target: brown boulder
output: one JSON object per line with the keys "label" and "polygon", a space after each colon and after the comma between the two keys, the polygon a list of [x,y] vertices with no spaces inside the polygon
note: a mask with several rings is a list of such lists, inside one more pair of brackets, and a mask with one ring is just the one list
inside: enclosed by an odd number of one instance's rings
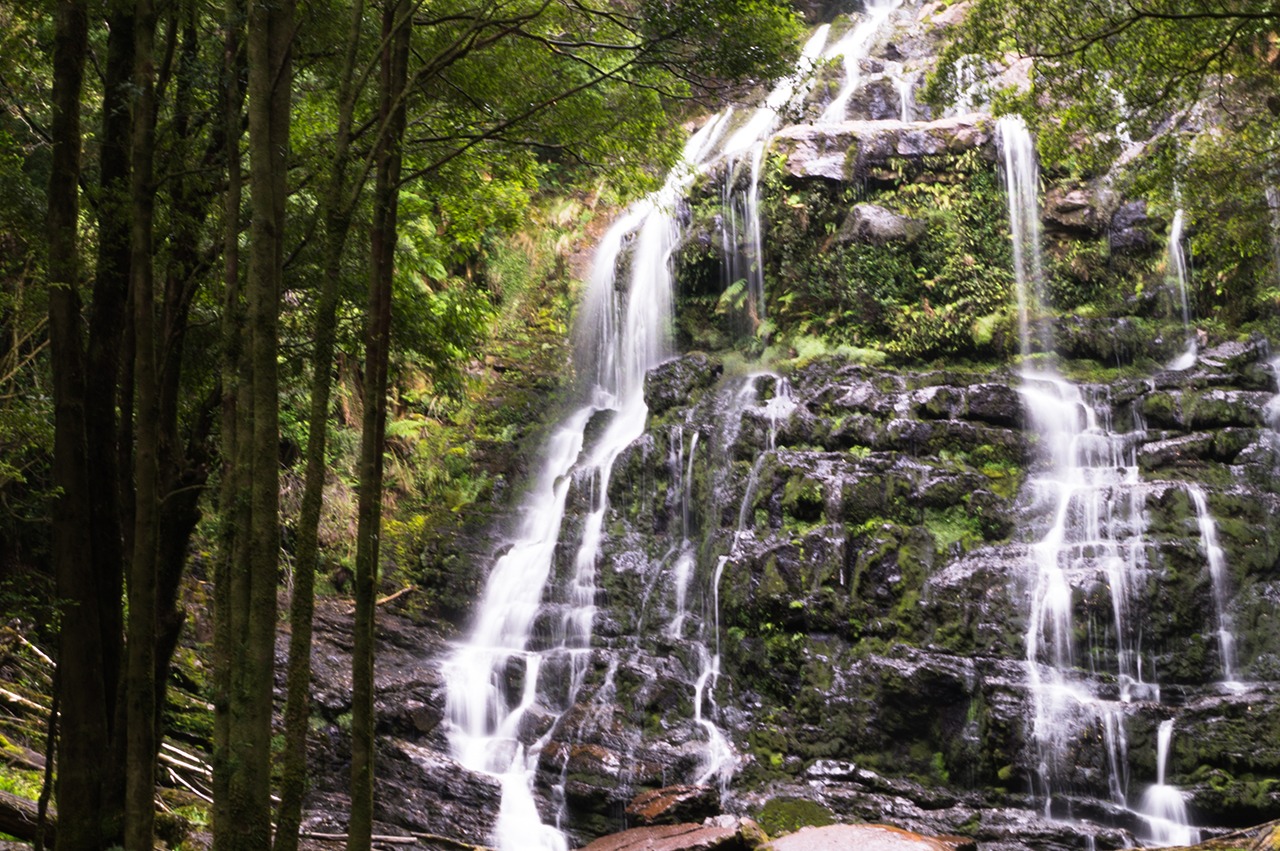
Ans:
{"label": "brown boulder", "polygon": [[765,838],[759,827],[749,819],[722,817],[717,819],[709,819],[705,824],[687,824],[641,827],[602,837],[587,845],[583,851],[755,851]]}
{"label": "brown boulder", "polygon": [[633,798],[626,808],[627,815],[644,825],[669,824],[699,820],[719,811],[718,797],[714,788],[703,785],[677,785],[644,792]]}
{"label": "brown boulder", "polygon": [[763,847],[760,851],[846,851],[853,848],[859,851],[976,851],[977,846],[973,840],[961,837],[926,837],[897,828],[883,825],[831,825],[823,827],[807,827],[772,841]]}

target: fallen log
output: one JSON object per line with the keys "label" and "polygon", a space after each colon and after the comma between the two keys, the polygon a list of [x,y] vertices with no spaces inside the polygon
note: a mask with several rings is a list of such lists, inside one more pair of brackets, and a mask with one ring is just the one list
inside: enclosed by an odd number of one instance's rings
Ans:
{"label": "fallen log", "polygon": [[[18,839],[26,841],[35,841],[38,822],[37,803],[8,792],[0,791],[0,832],[6,833]],[[55,836],[55,815],[52,810],[47,814],[44,829],[46,847],[52,847]]]}

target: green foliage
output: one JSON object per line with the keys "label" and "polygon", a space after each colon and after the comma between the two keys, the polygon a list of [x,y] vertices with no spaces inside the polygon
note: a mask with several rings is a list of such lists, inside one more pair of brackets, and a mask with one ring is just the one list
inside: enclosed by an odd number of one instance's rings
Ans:
{"label": "green foliage", "polygon": [[[788,185],[777,162],[767,177],[763,208],[774,248],[765,268],[771,315],[784,338],[817,336],[831,344],[877,349],[896,359],[911,360],[947,353],[971,353],[991,338],[974,331],[979,320],[1004,306],[1010,298],[1011,266],[1003,197],[994,169],[974,151],[959,156],[928,158],[921,163],[900,162],[891,184],[870,188],[858,199],[849,188],[837,189],[822,185]],[[869,201],[925,223],[924,234],[917,240],[881,245],[842,240],[837,236],[844,216],[855,199]]]}
{"label": "green foliage", "polygon": [[[1230,323],[1275,316],[1280,308],[1280,293],[1274,285],[1273,218],[1263,187],[1280,185],[1280,172],[1274,152],[1279,149],[1280,70],[1273,64],[1275,11],[1261,0],[1249,0],[1226,7],[1206,1],[1105,5],[1079,0],[1048,4],[1027,0],[976,0],[943,55],[927,94],[936,105],[950,101],[974,79],[971,70],[988,60],[1006,64],[1011,56],[1033,57],[1027,88],[986,92],[983,96],[999,112],[1022,112],[1036,130],[1041,161],[1048,170],[1078,175],[1097,175],[1112,167],[1118,154],[1131,142],[1145,142],[1144,154],[1123,169],[1118,186],[1131,197],[1148,197],[1170,217],[1175,206],[1185,208],[1190,227],[1198,315],[1220,315]],[[1068,306],[1090,300],[1112,284],[1107,279],[1074,280],[1060,275],[1057,294]]]}

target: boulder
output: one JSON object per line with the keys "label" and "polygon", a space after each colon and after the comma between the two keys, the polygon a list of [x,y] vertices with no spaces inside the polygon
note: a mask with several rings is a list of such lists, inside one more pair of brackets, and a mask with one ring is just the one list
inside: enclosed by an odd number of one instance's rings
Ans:
{"label": "boulder", "polygon": [[759,847],[766,836],[752,820],[729,817],[722,817],[717,819],[709,819],[705,824],[687,824],[641,827],[602,837],[587,845],[583,851],[750,851]]}
{"label": "boulder", "polygon": [[976,148],[982,149],[994,158],[994,128],[990,116],[975,113],[928,122],[876,121],[850,121],[829,125],[797,125],[782,129],[773,139],[774,150],[784,155],[786,172],[792,177],[843,181],[868,168],[884,166],[894,159],[919,159],[925,156],[957,155]]}
{"label": "boulder", "polygon": [[1145,252],[1154,246],[1154,239],[1151,233],[1146,202],[1141,199],[1123,204],[1112,215],[1109,228],[1109,243],[1112,251],[1122,253],[1134,253]]}
{"label": "boulder", "polygon": [[1042,219],[1048,227],[1064,231],[1089,235],[1095,235],[1100,232],[1103,226],[1103,218],[1099,212],[1095,195],[1092,191],[1084,187],[1069,187],[1057,186],[1048,190],[1045,195]]}
{"label": "boulder", "polygon": [[830,825],[823,827],[809,827],[772,841],[763,847],[762,851],[841,851],[855,848],[861,851],[976,851],[977,845],[972,839],[958,837],[927,837],[897,828],[883,825]]}
{"label": "boulder", "polygon": [[627,815],[644,825],[673,824],[711,816],[719,811],[718,795],[714,788],[703,785],[676,785],[648,791],[635,796],[626,807]]}
{"label": "boulder", "polygon": [[854,206],[846,217],[837,236],[837,240],[844,243],[859,242],[880,245],[892,243],[914,243],[924,234],[926,227],[924,222],[900,215],[884,207],[867,203],[859,203]]}

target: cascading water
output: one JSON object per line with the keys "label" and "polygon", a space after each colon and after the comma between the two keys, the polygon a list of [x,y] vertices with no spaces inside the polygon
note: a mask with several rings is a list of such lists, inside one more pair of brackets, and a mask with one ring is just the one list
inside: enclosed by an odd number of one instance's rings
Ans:
{"label": "cascading water", "polygon": [[826,54],[828,58],[840,57],[844,67],[844,80],[841,88],[819,118],[819,123],[835,123],[845,121],[849,103],[856,92],[861,78],[860,63],[866,58],[874,40],[894,10],[901,6],[902,0],[868,0],[866,7],[866,17],[834,44]]}
{"label": "cascading water", "polygon": [[[673,295],[669,256],[679,235],[674,212],[689,184],[715,153],[730,163],[746,151],[752,154],[752,178],[742,217],[750,243],[757,310],[763,310],[763,281],[759,269],[758,178],[764,145],[778,123],[778,115],[797,94],[825,41],[825,25],[806,44],[796,72],[776,85],[763,106],[725,140],[734,112],[730,109],[712,118],[687,143],[680,165],[671,172],[661,190],[633,206],[610,228],[598,247],[582,315],[586,336],[578,351],[580,374],[594,375],[587,403],[565,419],[550,441],[512,544],[491,570],[470,637],[445,664],[450,739],[455,757],[466,767],[499,776],[504,794],[493,837],[499,849],[566,849],[564,833],[542,822],[533,793],[534,774],[542,751],[583,684],[590,657],[596,585],[610,477],[618,455],[644,432],[648,411],[644,398],[644,374],[668,356]],[[712,695],[719,669],[719,651],[711,655],[704,644],[693,720],[709,734],[708,757],[698,782],[714,776],[726,784],[737,763],[731,747],[703,710],[704,694],[715,712]],[[561,544],[566,502],[571,486],[585,489],[589,503],[561,601],[545,600]],[[679,553],[674,566],[678,613],[668,629],[677,636],[683,627],[684,602],[694,565],[692,543]],[[527,745],[518,738],[531,711],[551,716],[543,734]],[[534,624],[548,607],[559,613],[549,639],[534,636]],[[623,251],[630,252],[630,276],[622,296],[614,277]],[[600,418],[608,418],[602,433],[588,444],[589,426]],[[696,442],[690,446],[690,475]]]}
{"label": "cascading water", "polygon": [[915,77],[903,75],[894,80],[899,98],[900,106],[900,120],[907,122],[912,121],[914,110],[914,95]]}
{"label": "cascading water", "polygon": [[[719,586],[726,567],[739,557],[743,541],[753,535],[750,511],[756,497],[760,471],[764,461],[775,449],[777,424],[791,415],[795,408],[787,380],[769,373],[750,374],[735,395],[726,417],[736,428],[747,410],[754,410],[766,420],[769,428],[765,450],[757,455],[749,472],[728,553],[718,559],[712,578],[712,611],[709,620],[713,630],[710,642],[704,641],[698,644],[700,671],[695,687],[695,720],[708,734],[707,751],[695,782],[701,784],[717,780],[723,794],[737,768],[738,759],[727,739],[715,724],[703,711],[704,700],[715,710],[714,689],[720,674],[721,656]],[[775,394],[763,405],[758,404],[757,383],[761,378],[773,378]],[[737,432],[730,432],[721,448],[721,454],[728,455]]]}
{"label": "cascading water", "polygon": [[[762,238],[759,208],[759,181],[765,148],[769,138],[778,126],[781,112],[811,84],[810,73],[826,42],[830,25],[822,25],[815,30],[802,49],[796,72],[776,85],[763,104],[724,142],[722,154],[726,176],[722,186],[724,218],[722,232],[724,288],[743,287],[746,332],[752,332],[764,315],[765,307],[762,256]],[[736,171],[745,163],[749,169],[747,186],[740,189]]]}
{"label": "cascading water", "polygon": [[[1073,756],[1081,740],[1100,737],[1104,753],[1107,787],[1113,805],[1128,810],[1129,771],[1126,720],[1129,707],[1139,702],[1160,702],[1159,684],[1145,681],[1141,635],[1132,611],[1139,606],[1146,572],[1147,487],[1141,479],[1137,450],[1146,435],[1143,418],[1133,405],[1126,412],[1133,428],[1119,433],[1112,423],[1114,404],[1105,388],[1078,387],[1047,365],[1030,363],[1032,340],[1027,313],[1040,277],[1038,181],[1031,138],[1020,118],[1004,118],[1000,123],[1018,297],[1020,336],[1024,361],[1020,393],[1039,439],[1044,468],[1027,483],[1032,512],[1050,517],[1048,529],[1031,547],[1026,661],[1032,706],[1031,737],[1037,750],[1036,788],[1047,818],[1070,818],[1069,804],[1079,773]],[[1178,790],[1163,782],[1169,732],[1161,728],[1160,776],[1135,813],[1148,825],[1148,842],[1166,845],[1191,833]],[[1102,577],[1112,612],[1108,629],[1087,631],[1087,660],[1077,660],[1076,594],[1096,587]],[[1212,553],[1212,518],[1197,509],[1206,553]],[[1119,686],[1114,691],[1103,684],[1112,681]]]}
{"label": "cascading water", "polygon": [[[611,471],[618,454],[643,433],[647,415],[643,392],[646,371],[667,356],[672,297],[668,259],[675,236],[673,208],[695,165],[724,127],[717,118],[692,137],[684,150],[684,166],[673,171],[662,190],[634,207],[614,224],[600,244],[583,312],[591,360],[581,372],[595,375],[587,404],[570,414],[551,438],[539,473],[521,512],[521,523],[512,544],[491,570],[470,637],[445,664],[450,737],[455,757],[466,767],[500,776],[504,795],[493,838],[501,849],[562,849],[568,846],[560,830],[542,823],[533,796],[533,778],[541,750],[549,740],[561,712],[573,705],[588,663],[596,592],[595,578]],[[591,508],[583,524],[554,635],[532,647],[534,626],[553,570],[570,485],[587,489]],[[534,709],[553,715],[545,733],[526,747],[519,738],[523,719]],[[631,240],[631,271],[624,301],[615,284],[615,268],[627,240]],[[588,447],[586,437],[589,423],[601,416],[610,418],[601,435]],[[522,666],[519,689],[510,680],[513,661]]]}
{"label": "cascading water", "polygon": [[[1158,687],[1144,681],[1140,637],[1130,614],[1135,580],[1145,569],[1144,531],[1147,524],[1135,450],[1142,432],[1116,433],[1110,421],[1110,399],[1084,395],[1079,387],[1048,372],[1024,373],[1021,394],[1048,463],[1029,483],[1034,509],[1048,511],[1051,521],[1048,531],[1032,546],[1029,616],[1025,642],[1028,676],[1033,707],[1032,732],[1039,754],[1038,788],[1047,815],[1052,816],[1056,797],[1072,791],[1072,741],[1094,727],[1104,730],[1110,794],[1115,805],[1126,806],[1127,768],[1123,706],[1134,700],[1158,700]],[[1091,673],[1080,669],[1075,655],[1074,589],[1087,584],[1098,574],[1105,578],[1111,604],[1110,642],[1094,636],[1089,649]],[[1093,674],[1105,664],[1120,687],[1114,699],[1104,699],[1095,687]]]}
{"label": "cascading water", "polygon": [[1021,352],[1025,358],[1031,353],[1032,343],[1030,325],[1031,299],[1038,298],[1042,272],[1040,248],[1039,174],[1034,141],[1023,118],[1017,115],[1007,115],[999,119],[997,133],[1002,153],[1003,172],[1007,195],[1016,287]]}
{"label": "cascading water", "polygon": [[1220,658],[1224,684],[1230,688],[1238,689],[1242,686],[1236,679],[1235,637],[1232,619],[1228,609],[1228,578],[1224,552],[1218,541],[1217,529],[1203,490],[1196,485],[1187,485],[1186,491],[1195,510],[1200,539],[1199,546],[1206,559],[1210,576]]}
{"label": "cascading water", "polygon": [[1191,845],[1200,842],[1199,831],[1189,826],[1185,802],[1179,789],[1164,783],[1174,724],[1173,719],[1166,719],[1159,725],[1157,737],[1157,781],[1144,792],[1141,811],[1151,830],[1150,844],[1158,846],[1176,846]]}
{"label": "cascading water", "polygon": [[1185,351],[1168,365],[1169,370],[1180,371],[1188,369],[1196,363],[1197,345],[1190,324],[1188,293],[1188,272],[1185,253],[1183,247],[1184,221],[1184,212],[1180,207],[1175,213],[1170,230],[1167,248],[1167,262],[1172,277],[1176,282],[1179,294],[1186,345]]}

